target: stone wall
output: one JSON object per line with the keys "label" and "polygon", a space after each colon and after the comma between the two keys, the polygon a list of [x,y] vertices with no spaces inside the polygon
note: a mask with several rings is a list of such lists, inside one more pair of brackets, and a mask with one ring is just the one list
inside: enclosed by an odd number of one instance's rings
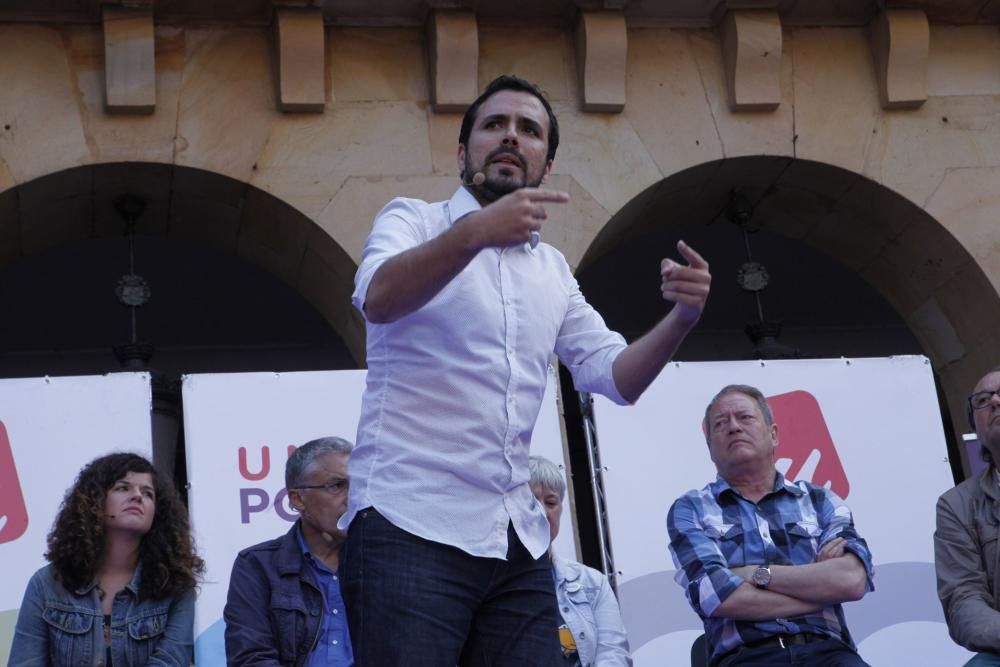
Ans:
{"label": "stone wall", "polygon": [[[887,218],[885,231],[834,224],[819,241],[850,266],[864,264],[867,278],[914,328],[943,381],[953,415],[960,418],[962,397],[983,369],[995,364],[1000,335],[988,308],[1000,292],[1000,44],[996,27],[931,27],[926,103],[917,110],[882,110],[870,41],[866,30],[825,28],[783,31],[779,107],[773,111],[730,111],[718,32],[645,28],[629,30],[623,113],[581,112],[574,34],[562,30],[487,24],[479,26],[479,85],[509,71],[539,83],[551,98],[562,126],[562,141],[550,185],[570,192],[573,202],[553,213],[544,234],[577,267],[608,221],[641,194],[692,167],[740,156],[771,155],[814,161],[866,177],[878,185],[867,206]],[[115,162],[147,162],[209,171],[268,193],[302,215],[289,216],[264,197],[252,198],[253,221],[243,223],[254,240],[233,250],[301,288],[358,350],[361,330],[346,304],[330,303],[326,283],[345,295],[353,268],[329,243],[330,238],[356,263],[373,215],[393,195],[447,198],[457,185],[456,146],[460,114],[432,112],[424,31],[398,28],[326,29],[326,104],[323,113],[278,112],[273,32],[266,29],[156,27],[156,107],[151,115],[111,115],[104,109],[104,40],[99,26],[0,25],[0,40],[9,56],[0,60],[0,238],[3,261],[31,253],[26,227],[45,224],[4,194],[39,177],[79,166]],[[197,182],[189,187],[205,200],[230,196],[212,186],[198,192]],[[919,225],[893,216],[910,216],[900,197],[922,212]],[[54,224],[44,232],[54,243],[64,231]],[[809,189],[809,170],[803,170],[802,188]],[[929,272],[935,279],[924,286],[918,279]]]}

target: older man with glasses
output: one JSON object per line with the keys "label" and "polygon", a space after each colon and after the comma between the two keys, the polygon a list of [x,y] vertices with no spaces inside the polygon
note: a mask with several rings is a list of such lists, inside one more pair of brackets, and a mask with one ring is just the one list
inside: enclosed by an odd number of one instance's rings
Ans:
{"label": "older man with glasses", "polygon": [[337,574],[341,548],[347,534],[337,528],[337,522],[346,510],[348,486],[347,467],[353,444],[341,438],[327,437],[310,441],[295,450],[286,463],[285,478],[289,503],[300,517],[284,536],[250,547],[240,552],[234,563],[224,612],[227,659],[229,665],[283,665],[299,667],[349,667],[353,662],[346,611]]}
{"label": "older man with glasses", "polygon": [[954,641],[977,654],[967,663],[967,667],[1000,666],[1000,612],[998,606],[1000,591],[1000,549],[997,542],[1000,537],[1000,475],[996,466],[1000,452],[1000,366],[996,366],[980,379],[968,399],[968,418],[970,427],[976,431],[984,460],[990,464],[983,473],[960,484],[942,495],[938,501],[934,539],[938,594],[942,604],[950,634]]}

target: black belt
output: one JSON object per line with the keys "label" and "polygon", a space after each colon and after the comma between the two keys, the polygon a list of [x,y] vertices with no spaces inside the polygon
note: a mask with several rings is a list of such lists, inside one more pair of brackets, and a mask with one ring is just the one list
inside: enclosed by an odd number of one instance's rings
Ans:
{"label": "black belt", "polygon": [[775,635],[758,640],[744,643],[744,647],[753,649],[767,647],[779,648],[783,649],[793,645],[799,645],[826,640],[829,637],[813,633],[798,633],[796,634],[783,634]]}

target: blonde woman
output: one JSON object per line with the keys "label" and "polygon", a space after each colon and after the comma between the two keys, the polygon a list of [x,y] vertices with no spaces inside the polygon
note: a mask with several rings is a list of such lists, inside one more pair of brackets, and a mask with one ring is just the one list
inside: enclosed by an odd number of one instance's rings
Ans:
{"label": "blonde woman", "polygon": [[554,463],[542,457],[529,457],[530,487],[544,509],[550,525],[550,556],[552,561],[557,597],[563,623],[559,631],[565,665],[584,667],[631,667],[632,663],[626,632],[621,617],[619,606],[606,576],[598,571],[574,561],[561,558],[552,552],[551,543],[558,534],[566,486],[562,473]]}

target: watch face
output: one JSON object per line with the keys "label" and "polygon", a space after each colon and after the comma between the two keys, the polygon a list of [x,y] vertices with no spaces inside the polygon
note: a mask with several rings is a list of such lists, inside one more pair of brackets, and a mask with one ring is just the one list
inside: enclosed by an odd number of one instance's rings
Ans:
{"label": "watch face", "polygon": [[755,585],[761,588],[766,588],[770,581],[770,571],[768,567],[764,566],[758,566],[754,571],[752,576],[753,582]]}
{"label": "watch face", "polygon": [[765,266],[758,262],[752,262],[743,263],[737,273],[737,282],[741,288],[746,291],[755,292],[765,289],[769,283],[769,276]]}

